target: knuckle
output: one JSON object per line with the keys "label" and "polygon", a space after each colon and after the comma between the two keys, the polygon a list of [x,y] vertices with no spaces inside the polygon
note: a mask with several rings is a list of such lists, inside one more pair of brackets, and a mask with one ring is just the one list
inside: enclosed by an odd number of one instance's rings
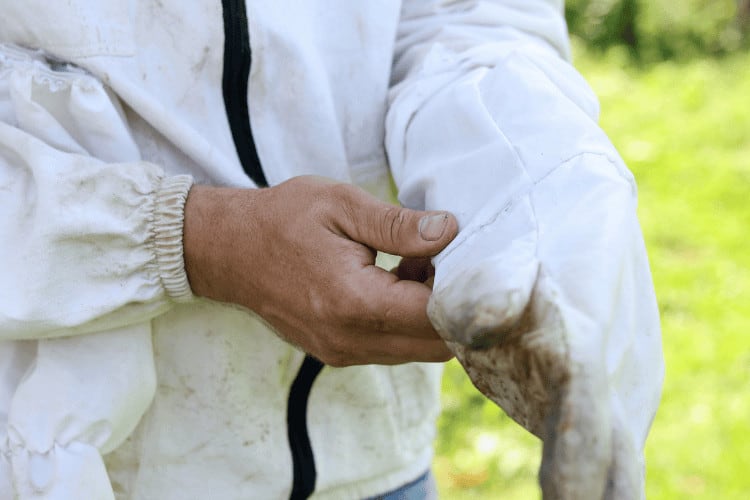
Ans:
{"label": "knuckle", "polygon": [[346,225],[356,226],[358,210],[357,196],[356,187],[345,183],[338,183],[330,186],[325,198],[326,207],[330,216],[335,219],[344,221]]}
{"label": "knuckle", "polygon": [[315,196],[314,205],[318,211],[327,216],[334,215],[339,210],[341,204],[338,197],[335,192],[335,186],[325,188]]}
{"label": "knuckle", "polygon": [[348,327],[355,326],[368,316],[369,304],[364,292],[359,286],[350,283],[342,287],[341,292],[335,301],[334,306],[338,317],[343,326]]}
{"label": "knuckle", "polygon": [[336,333],[330,333],[319,338],[317,358],[327,365],[335,367],[340,367],[349,366],[351,363],[350,349],[347,349],[347,342],[345,337]]}
{"label": "knuckle", "polygon": [[394,311],[394,306],[388,306],[383,310],[370,310],[367,317],[369,328],[373,331],[380,333],[390,333],[393,329],[393,327],[398,318]]}
{"label": "knuckle", "polygon": [[353,206],[355,197],[354,186],[344,183],[338,183],[334,184],[331,184],[328,189],[328,196],[331,201],[338,206]]}
{"label": "knuckle", "polygon": [[451,352],[446,350],[446,351],[435,356],[435,361],[438,362],[447,362],[454,358],[454,354]]}
{"label": "knuckle", "polygon": [[321,361],[330,366],[335,367],[343,367],[351,365],[351,357],[344,350],[339,347],[333,347],[326,350],[320,357]]}
{"label": "knuckle", "polygon": [[394,247],[398,248],[402,232],[406,222],[406,214],[401,208],[393,206],[388,206],[384,211],[381,220],[380,231],[382,240],[391,243]]}
{"label": "knuckle", "polygon": [[307,190],[308,196],[310,200],[310,211],[316,211],[326,216],[334,215],[341,210],[342,203],[345,198],[342,194],[345,190],[346,185],[338,183],[327,183],[323,184],[316,184]]}
{"label": "knuckle", "polygon": [[368,325],[370,330],[379,333],[390,333],[392,329],[391,327],[392,323],[388,319],[388,318],[381,315],[371,314],[368,320]]}
{"label": "knuckle", "polygon": [[336,368],[342,368],[349,367],[355,364],[349,359],[340,355],[332,355],[325,360],[321,360],[327,365]]}

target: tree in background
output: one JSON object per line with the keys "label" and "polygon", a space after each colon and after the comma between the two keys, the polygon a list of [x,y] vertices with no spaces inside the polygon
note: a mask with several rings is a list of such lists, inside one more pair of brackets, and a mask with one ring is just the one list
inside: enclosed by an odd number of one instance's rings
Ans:
{"label": "tree in background", "polygon": [[739,26],[745,36],[747,36],[750,29],[750,0],[738,0],[738,10],[737,17]]}
{"label": "tree in background", "polygon": [[750,23],[750,0],[682,0],[678,2],[671,0],[567,0],[566,13],[571,33],[581,39],[591,48],[606,50],[614,46],[626,47],[636,59],[647,62],[668,59],[684,59],[704,55],[721,55],[748,46]]}
{"label": "tree in background", "polygon": [[566,15],[571,33],[580,38],[593,47],[605,49],[617,45],[623,45],[629,48],[634,54],[638,54],[639,36],[637,23],[638,17],[639,2],[635,0],[568,0],[566,4]]}

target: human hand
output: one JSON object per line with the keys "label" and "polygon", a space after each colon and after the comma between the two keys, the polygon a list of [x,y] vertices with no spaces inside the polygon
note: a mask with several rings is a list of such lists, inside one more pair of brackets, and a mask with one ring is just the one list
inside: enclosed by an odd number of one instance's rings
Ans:
{"label": "human hand", "polygon": [[658,401],[663,373],[658,317],[648,265],[636,216],[633,188],[616,170],[584,156],[561,167],[501,210],[494,220],[464,229],[455,242],[438,260],[435,288],[427,310],[431,319],[478,389],[504,409],[513,419],[545,442],[539,478],[545,500],[570,500],[583,499],[630,500],[643,497],[643,445]]}
{"label": "human hand", "polygon": [[256,312],[284,339],[329,365],[394,364],[415,361],[445,361],[453,356],[427,319],[426,310],[431,288],[415,280],[404,279],[375,266],[376,250],[402,256],[429,257],[439,253],[457,233],[456,218],[444,212],[419,212],[383,203],[355,186],[307,176],[294,178],[275,187],[255,190],[193,186],[186,203],[184,238],[186,271],[195,294],[217,300],[242,305]]}

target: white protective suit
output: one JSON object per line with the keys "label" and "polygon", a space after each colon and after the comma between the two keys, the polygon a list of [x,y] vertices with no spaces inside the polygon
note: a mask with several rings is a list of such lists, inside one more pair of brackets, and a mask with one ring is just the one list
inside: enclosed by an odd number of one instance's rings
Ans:
{"label": "white protective suit", "polygon": [[[642,447],[659,398],[663,369],[655,300],[635,213],[635,192],[630,174],[596,123],[597,101],[571,65],[561,0],[368,1],[144,0],[0,1],[0,429],[0,498],[277,499],[314,486],[314,498],[360,498],[383,493],[415,478],[430,466],[441,366],[425,364],[323,368],[310,390],[294,396],[305,354],[285,343],[247,311],[192,297],[183,267],[181,234],[184,201],[192,182],[255,188],[242,166],[236,107],[226,107],[226,89],[243,88],[228,52],[248,30],[253,61],[246,95],[255,147],[269,185],[310,173],[355,183],[384,198],[389,192],[389,168],[405,206],[452,211],[459,218],[460,236],[435,260],[437,272],[430,315],[481,388],[527,428],[541,436],[556,436],[554,409],[574,407],[596,431],[631,450],[625,469],[642,495]],[[527,330],[559,349],[564,370],[528,369],[526,381],[511,374],[482,386],[481,377],[507,375],[517,363],[482,367],[491,351],[462,346],[504,344],[506,333]],[[287,408],[293,398],[307,406],[306,419],[287,425]],[[612,444],[587,456],[598,460],[592,468],[612,468]],[[542,377],[570,389],[551,397]],[[550,477],[569,477],[553,459]],[[294,444],[307,437],[312,453]],[[576,449],[562,442],[557,452]],[[590,415],[578,403],[594,405]]]}

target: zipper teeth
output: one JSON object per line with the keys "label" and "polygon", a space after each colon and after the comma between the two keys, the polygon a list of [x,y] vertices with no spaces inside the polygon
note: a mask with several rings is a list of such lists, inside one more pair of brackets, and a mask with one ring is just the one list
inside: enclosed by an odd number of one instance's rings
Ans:
{"label": "zipper teeth", "polygon": [[248,105],[248,83],[251,64],[251,50],[249,39],[248,23],[245,5],[245,0],[223,0],[223,10],[225,38],[224,64],[222,86],[226,112],[238,157],[244,170],[257,186],[262,187],[268,186],[256,149],[251,128]]}

